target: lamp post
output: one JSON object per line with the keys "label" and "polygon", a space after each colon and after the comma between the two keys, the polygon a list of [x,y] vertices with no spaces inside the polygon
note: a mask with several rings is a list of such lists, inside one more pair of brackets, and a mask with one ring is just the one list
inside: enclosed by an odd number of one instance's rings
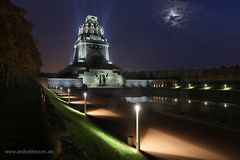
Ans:
{"label": "lamp post", "polygon": [[60,87],[60,93],[62,99],[62,89],[64,88]]}
{"label": "lamp post", "polygon": [[140,106],[138,104],[135,106],[136,116],[136,149],[139,150],[140,150],[140,142],[139,127],[139,114]]}
{"label": "lamp post", "polygon": [[70,103],[70,89],[68,87],[68,103]]}
{"label": "lamp post", "polygon": [[188,87],[189,88],[191,88],[191,84],[189,82]]}
{"label": "lamp post", "polygon": [[205,100],[204,105],[208,105],[208,102],[206,101]]}
{"label": "lamp post", "polygon": [[227,108],[228,107],[227,103],[224,103],[224,107]]}
{"label": "lamp post", "polygon": [[226,84],[224,84],[224,90],[228,90],[228,85]]}
{"label": "lamp post", "polygon": [[84,92],[84,113],[86,116],[86,104],[87,96],[87,92]]}

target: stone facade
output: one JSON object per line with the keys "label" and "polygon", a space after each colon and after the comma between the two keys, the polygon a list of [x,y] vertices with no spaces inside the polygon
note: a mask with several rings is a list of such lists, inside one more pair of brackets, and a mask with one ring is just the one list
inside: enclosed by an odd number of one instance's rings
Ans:
{"label": "stone facade", "polygon": [[108,49],[109,45],[104,35],[104,30],[102,26],[98,24],[97,17],[88,15],[85,21],[79,28],[78,37],[75,43],[74,48],[74,54],[72,64],[63,70],[59,72],[59,77],[64,78],[68,77],[80,79],[82,80],[83,84],[90,88],[118,88],[122,86],[124,82],[123,78],[120,74],[119,68],[114,65],[110,62]]}
{"label": "stone facade", "polygon": [[48,78],[48,86],[53,88],[57,86],[58,87],[72,88],[71,87],[77,88],[81,88],[83,85],[82,79],[65,78],[64,78]]}
{"label": "stone facade", "polygon": [[107,63],[111,63],[109,60],[109,54],[108,49],[109,45],[104,35],[104,31],[103,27],[98,24],[97,17],[88,15],[90,16],[87,16],[84,24],[80,25],[78,35],[77,41],[75,42],[74,49],[73,63],[84,63],[92,60],[92,58],[96,57],[100,57]]}
{"label": "stone facade", "polygon": [[88,87],[93,88],[103,87],[108,88],[118,88],[122,86],[124,81],[123,80],[122,76],[117,73],[116,74],[113,70],[99,69],[90,69],[90,70],[83,73],[84,74],[79,74],[79,78],[81,78],[83,79],[83,83],[87,85]]}

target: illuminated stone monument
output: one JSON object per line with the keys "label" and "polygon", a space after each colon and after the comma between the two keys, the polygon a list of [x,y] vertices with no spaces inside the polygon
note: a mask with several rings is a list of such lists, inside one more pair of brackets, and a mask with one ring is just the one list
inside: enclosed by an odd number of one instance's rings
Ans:
{"label": "illuminated stone monument", "polygon": [[[78,38],[74,46],[74,54],[73,63],[85,62],[89,65],[99,65],[98,68],[103,62],[106,63],[110,63],[109,58],[109,54],[108,50],[109,44],[108,45],[107,40],[104,36],[104,31],[103,27],[98,24],[97,17],[93,16],[87,16],[87,17],[84,24],[80,25],[78,34]],[[97,63],[95,64],[90,64],[92,63]]]}
{"label": "illuminated stone monument", "polygon": [[70,78],[76,78],[81,79],[82,83],[86,85],[91,88],[102,87],[109,87],[114,88],[121,87],[124,82],[123,77],[120,75],[119,68],[111,63],[109,59],[109,53],[108,49],[109,45],[104,35],[104,30],[102,26],[98,24],[97,16],[90,16],[90,15],[86,17],[85,23],[79,26],[78,38],[74,46],[74,54],[72,64],[63,70],[59,72],[59,77]]}

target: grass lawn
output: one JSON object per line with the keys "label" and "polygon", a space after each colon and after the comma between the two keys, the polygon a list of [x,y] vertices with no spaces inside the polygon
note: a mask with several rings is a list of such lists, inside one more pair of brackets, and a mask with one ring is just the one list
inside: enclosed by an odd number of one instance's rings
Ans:
{"label": "grass lawn", "polygon": [[48,96],[51,102],[55,107],[61,118],[62,118],[67,129],[71,134],[75,136],[81,145],[82,151],[80,159],[92,159],[101,160],[99,159],[108,160],[138,160],[145,159],[138,153],[134,153],[134,149],[121,142],[104,131],[99,128],[94,124],[86,117],[82,113],[71,108],[63,101],[53,94],[47,89],[45,89],[45,92]]}

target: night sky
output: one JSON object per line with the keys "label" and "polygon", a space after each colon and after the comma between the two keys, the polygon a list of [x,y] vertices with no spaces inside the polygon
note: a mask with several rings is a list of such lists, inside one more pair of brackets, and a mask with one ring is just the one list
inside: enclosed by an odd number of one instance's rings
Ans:
{"label": "night sky", "polygon": [[78,30],[78,26],[84,22],[87,15],[94,15],[98,17],[100,25],[104,26],[106,36],[110,45],[110,58],[112,62],[124,69],[133,70],[154,70],[180,68],[205,68],[223,66],[236,65],[240,64],[240,1],[238,0],[170,0],[33,0],[13,0],[13,3],[26,9],[27,13],[26,17],[34,24],[34,36],[37,40],[39,49],[42,55],[43,65],[42,71],[49,72],[56,72],[65,67],[70,63],[73,55],[73,46],[77,36]]}

